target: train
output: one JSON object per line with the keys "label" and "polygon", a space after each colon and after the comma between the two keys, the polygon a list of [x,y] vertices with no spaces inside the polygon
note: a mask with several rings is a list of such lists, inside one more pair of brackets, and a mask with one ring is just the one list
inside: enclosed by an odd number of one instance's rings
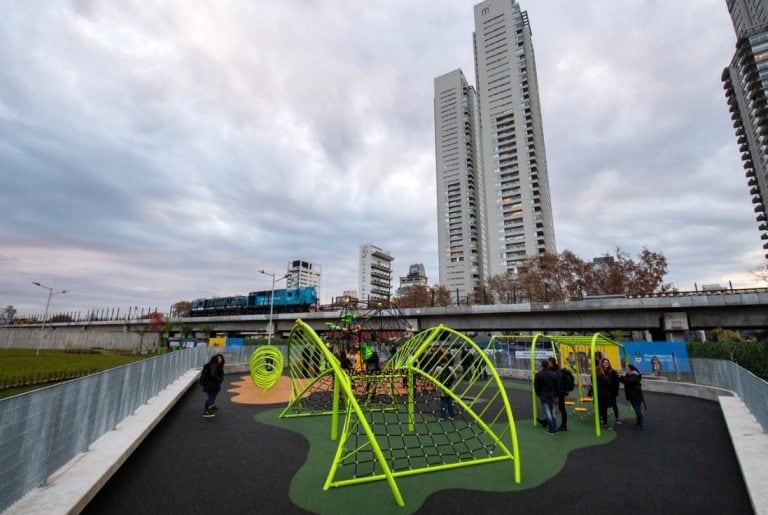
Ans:
{"label": "train", "polygon": [[318,302],[317,291],[315,287],[299,287],[274,290],[274,300],[272,301],[273,290],[251,292],[247,295],[239,295],[227,297],[205,298],[193,300],[190,315],[194,317],[229,315],[266,314],[270,312],[270,305],[273,313],[298,313],[316,310]]}

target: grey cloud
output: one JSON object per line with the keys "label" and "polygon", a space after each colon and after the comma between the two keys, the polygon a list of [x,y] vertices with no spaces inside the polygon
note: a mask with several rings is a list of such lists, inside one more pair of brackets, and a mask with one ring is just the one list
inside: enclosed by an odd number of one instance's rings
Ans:
{"label": "grey cloud", "polygon": [[[458,0],[425,5],[406,2],[253,2],[161,4],[75,0],[55,10],[43,4],[21,3],[0,20],[0,164],[7,201],[0,205],[0,302],[40,308],[40,296],[30,281],[55,281],[74,292],[56,300],[61,306],[160,305],[200,296],[240,293],[266,287],[269,280],[255,271],[261,268],[280,272],[291,259],[309,259],[323,266],[323,299],[356,287],[358,245],[371,242],[394,253],[395,276],[404,275],[409,264],[423,262],[432,283],[437,282],[432,79],[459,66],[472,81],[472,5]],[[563,0],[524,2],[533,26],[558,245],[586,258],[620,247],[635,255],[643,245],[668,255],[671,280],[685,285],[736,275],[761,248],[719,79],[734,44],[726,8],[721,0],[704,0],[696,4],[597,1],[579,5]]]}

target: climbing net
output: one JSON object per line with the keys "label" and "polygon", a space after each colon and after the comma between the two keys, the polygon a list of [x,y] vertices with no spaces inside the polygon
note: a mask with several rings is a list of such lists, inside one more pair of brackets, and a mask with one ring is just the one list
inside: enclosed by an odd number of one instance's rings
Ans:
{"label": "climbing net", "polygon": [[[405,504],[396,483],[397,477],[507,460],[512,462],[511,477],[520,482],[519,450],[513,415],[500,378],[488,357],[467,337],[442,325],[419,333],[404,343],[386,363],[381,373],[350,376],[341,369],[339,362],[309,326],[297,320],[288,343],[289,367],[292,383],[292,398],[281,417],[331,414],[331,437],[339,442],[324,488],[338,487],[378,480],[387,480],[398,505]],[[462,351],[472,352],[478,362],[461,361]],[[339,428],[340,416],[344,416],[343,425]]]}

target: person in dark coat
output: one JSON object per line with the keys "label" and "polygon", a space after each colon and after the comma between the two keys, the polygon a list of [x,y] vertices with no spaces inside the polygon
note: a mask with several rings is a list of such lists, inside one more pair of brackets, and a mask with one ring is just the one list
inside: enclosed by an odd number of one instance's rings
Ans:
{"label": "person in dark coat", "polygon": [[[450,389],[456,379],[456,374],[452,367],[453,357],[450,353],[445,353],[434,371],[435,376],[442,384],[446,388]],[[455,411],[453,398],[441,389],[440,398],[440,409],[439,420],[444,421],[448,418],[452,420],[455,416]]]}
{"label": "person in dark coat", "polygon": [[220,391],[224,376],[224,356],[221,354],[215,354],[204,366],[201,373],[200,383],[206,396],[204,407],[203,417],[209,418],[215,416],[214,412],[219,409],[215,405],[215,401],[217,396]]}
{"label": "person in dark coat", "polygon": [[621,423],[616,402],[620,385],[618,373],[611,367],[610,362],[607,358],[603,358],[597,370],[597,397],[599,412],[601,423],[604,428],[611,428],[608,424],[608,408],[613,407],[615,419],[617,424]]}
{"label": "person in dark coat", "polygon": [[625,394],[627,400],[632,406],[636,415],[636,423],[634,428],[642,430],[643,426],[643,418],[642,407],[644,403],[644,398],[641,384],[642,380],[642,375],[635,366],[631,364],[627,366],[625,373],[620,376],[620,382],[624,384]]}
{"label": "person in dark coat", "polygon": [[534,378],[534,389],[536,394],[539,398],[541,403],[547,425],[546,432],[551,435],[557,434],[557,424],[555,412],[555,406],[559,389],[559,381],[556,373],[549,368],[549,362],[546,360],[541,360],[541,370],[537,372]]}
{"label": "person in dark coat", "polygon": [[560,427],[558,427],[558,431],[567,431],[567,415],[565,402],[565,398],[567,395],[564,385],[563,372],[557,361],[554,357],[549,357],[548,360],[550,370],[554,371],[558,378],[558,389],[557,404],[561,417]]}

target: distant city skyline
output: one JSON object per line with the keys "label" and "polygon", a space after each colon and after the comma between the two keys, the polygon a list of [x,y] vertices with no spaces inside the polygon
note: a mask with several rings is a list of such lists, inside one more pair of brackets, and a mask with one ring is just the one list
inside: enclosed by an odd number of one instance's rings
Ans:
{"label": "distant city skyline", "polygon": [[[321,302],[357,287],[359,244],[370,241],[394,255],[393,277],[404,276],[412,263],[423,263],[432,284],[438,280],[433,79],[453,69],[463,69],[469,84],[475,84],[472,2],[454,0],[421,4],[396,0],[300,2],[188,2],[150,5],[134,0],[111,3],[77,0],[55,5],[18,1],[0,17],[0,163],[4,201],[0,205],[0,307],[13,304],[20,313],[43,313],[48,295],[35,282],[69,292],[52,298],[51,312],[143,306],[164,308],[178,301],[270,289],[271,279],[257,271],[282,274],[288,261],[301,258],[322,265]],[[684,290],[703,284],[764,285],[748,271],[766,261],[752,201],[720,76],[734,55],[736,39],[725,0],[662,2],[596,0],[579,4],[564,0],[523,3],[532,23],[557,248],[590,259],[619,247],[634,256],[646,246],[669,260],[667,281]]]}

